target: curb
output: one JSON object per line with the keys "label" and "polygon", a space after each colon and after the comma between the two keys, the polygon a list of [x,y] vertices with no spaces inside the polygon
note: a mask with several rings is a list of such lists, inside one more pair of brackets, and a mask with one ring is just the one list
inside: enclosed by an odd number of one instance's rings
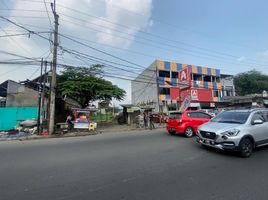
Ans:
{"label": "curb", "polygon": [[[129,131],[127,132],[138,131],[146,131],[144,130],[150,131],[150,129],[138,128],[130,128],[126,129],[120,129],[116,130],[112,129],[104,129],[93,132],[80,132],[81,134],[75,134],[75,133],[72,135],[53,135],[43,136],[39,136],[33,135],[35,136],[29,136],[17,138],[16,137],[8,138],[0,138],[0,142],[5,141],[20,141],[35,140],[46,139],[61,138],[78,137],[90,136],[102,134],[109,133],[120,132]],[[160,129],[165,127],[157,127],[154,129]],[[78,133],[80,133],[79,132],[75,132]]]}

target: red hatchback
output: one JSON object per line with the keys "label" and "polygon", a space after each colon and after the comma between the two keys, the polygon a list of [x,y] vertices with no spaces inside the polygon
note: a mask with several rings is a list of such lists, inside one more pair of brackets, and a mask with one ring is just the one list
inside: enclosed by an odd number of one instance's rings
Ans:
{"label": "red hatchback", "polygon": [[170,113],[169,118],[166,125],[166,129],[169,133],[173,135],[178,134],[185,134],[186,137],[191,137],[196,133],[199,126],[209,121],[213,117],[208,114],[204,112],[200,111],[185,111],[184,113],[176,112],[174,112]]}

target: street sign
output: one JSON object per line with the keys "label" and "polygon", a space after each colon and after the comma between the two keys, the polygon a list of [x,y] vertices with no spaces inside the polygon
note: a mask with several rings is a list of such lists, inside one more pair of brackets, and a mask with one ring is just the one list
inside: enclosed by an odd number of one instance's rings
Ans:
{"label": "street sign", "polygon": [[178,72],[179,74],[178,80],[179,88],[182,89],[190,87],[190,82],[191,78],[190,69],[191,68],[188,67],[184,68]]}

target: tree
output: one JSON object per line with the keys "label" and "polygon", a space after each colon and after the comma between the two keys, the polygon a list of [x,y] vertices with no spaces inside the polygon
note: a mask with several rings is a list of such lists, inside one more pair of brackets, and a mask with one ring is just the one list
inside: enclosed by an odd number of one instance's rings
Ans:
{"label": "tree", "polygon": [[260,72],[255,70],[251,70],[251,71],[240,73],[234,77],[234,82],[236,89],[236,91],[238,95],[245,95],[249,94],[260,93],[264,90],[267,90],[268,88],[268,75],[266,75]]}
{"label": "tree", "polygon": [[103,79],[101,75],[103,71],[101,65],[93,65],[90,67],[68,67],[63,70],[61,74],[58,78],[58,90],[63,96],[66,95],[72,98],[78,102],[82,107],[86,107],[89,103],[97,100],[110,102],[113,99],[119,100],[123,100],[126,94],[124,90],[113,84],[109,81]]}

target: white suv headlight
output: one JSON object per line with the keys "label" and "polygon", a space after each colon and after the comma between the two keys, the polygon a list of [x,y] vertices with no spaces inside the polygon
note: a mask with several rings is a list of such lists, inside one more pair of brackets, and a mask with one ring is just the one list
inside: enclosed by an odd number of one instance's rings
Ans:
{"label": "white suv headlight", "polygon": [[226,131],[221,134],[225,135],[232,136],[237,136],[240,131],[241,130],[236,129],[232,129],[227,131]]}

